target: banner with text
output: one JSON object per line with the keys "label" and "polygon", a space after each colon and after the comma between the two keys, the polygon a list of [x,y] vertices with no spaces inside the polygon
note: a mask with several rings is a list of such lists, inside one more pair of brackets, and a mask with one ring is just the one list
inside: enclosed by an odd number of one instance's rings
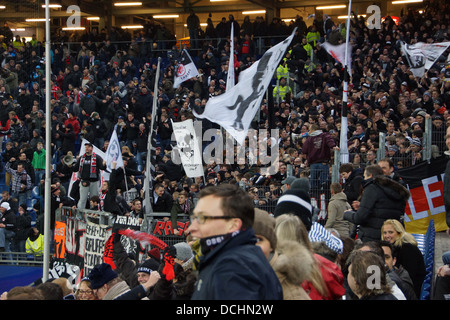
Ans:
{"label": "banner with text", "polygon": [[111,234],[111,227],[104,226],[96,224],[91,222],[87,222],[86,227],[86,240],[85,244],[84,265],[84,271],[87,276],[95,265],[103,263],[103,256],[106,242]]}

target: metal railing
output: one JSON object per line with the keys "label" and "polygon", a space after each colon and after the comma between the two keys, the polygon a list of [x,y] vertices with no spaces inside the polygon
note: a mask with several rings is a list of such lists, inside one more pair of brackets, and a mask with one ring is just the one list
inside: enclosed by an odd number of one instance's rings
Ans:
{"label": "metal railing", "polygon": [[43,264],[43,257],[42,255],[38,256],[37,255],[29,254],[25,252],[3,252],[1,253],[0,254],[0,265],[3,264],[9,265],[24,266],[36,266],[41,267]]}

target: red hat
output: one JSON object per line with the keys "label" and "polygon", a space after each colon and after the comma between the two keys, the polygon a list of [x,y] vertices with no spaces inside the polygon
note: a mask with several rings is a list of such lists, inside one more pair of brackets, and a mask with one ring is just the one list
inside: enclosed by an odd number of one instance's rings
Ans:
{"label": "red hat", "polygon": [[148,255],[152,257],[158,261],[160,261],[161,255],[159,248],[154,248],[148,251]]}

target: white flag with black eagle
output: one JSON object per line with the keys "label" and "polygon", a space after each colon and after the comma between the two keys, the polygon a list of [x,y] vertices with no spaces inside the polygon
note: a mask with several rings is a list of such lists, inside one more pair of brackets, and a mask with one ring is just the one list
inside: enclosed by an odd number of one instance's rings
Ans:
{"label": "white flag with black eagle", "polygon": [[261,102],[270,84],[277,67],[279,64],[291,42],[295,31],[282,42],[269,49],[263,56],[250,67],[240,73],[238,83],[221,95],[210,98],[201,114],[194,110],[193,113],[197,118],[205,118],[222,126],[241,146],[245,141],[248,130],[253,119],[256,113],[260,108]]}
{"label": "white flag with black eagle", "polygon": [[429,70],[437,60],[445,51],[450,45],[450,42],[432,43],[427,43],[419,42],[415,44],[407,44],[404,42],[402,42],[402,48],[403,54],[406,58],[410,67],[410,69],[414,76],[419,78],[424,76],[425,72]]}
{"label": "white flag with black eagle", "polygon": [[183,49],[182,53],[181,58],[178,64],[177,64],[175,77],[173,86],[174,88],[178,88],[183,82],[199,75],[198,70],[195,64],[186,49]]}

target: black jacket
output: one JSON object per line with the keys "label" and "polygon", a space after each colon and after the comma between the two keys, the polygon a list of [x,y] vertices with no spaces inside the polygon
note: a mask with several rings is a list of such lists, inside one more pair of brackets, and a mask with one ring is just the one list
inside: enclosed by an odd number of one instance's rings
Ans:
{"label": "black jacket", "polygon": [[406,203],[410,196],[410,192],[400,184],[385,176],[377,176],[377,177],[366,180],[363,186],[364,191],[361,200],[360,205],[357,211],[348,211],[344,213],[344,219],[349,221],[359,226],[358,238],[364,242],[380,240],[381,234],[381,228],[385,220],[390,219],[400,220],[405,211]]}
{"label": "black jacket", "polygon": [[1,214],[0,212],[0,223],[2,223],[5,225],[5,229],[8,230],[15,231],[16,225],[16,217],[15,213],[11,210],[8,210],[4,212],[6,213]]}
{"label": "black jacket", "polygon": [[362,174],[362,170],[359,168],[355,168],[351,173],[349,177],[345,182],[343,185],[343,192],[346,194],[348,203],[351,205],[353,201],[358,200],[362,190],[362,186],[364,179]]}
{"label": "black jacket", "polygon": [[173,206],[174,201],[172,195],[165,191],[163,195],[160,198],[159,196],[156,202],[153,198],[153,202],[152,204],[154,213],[155,212],[168,212],[170,213]]}
{"label": "black jacket", "polygon": [[103,200],[103,211],[105,211],[113,214],[114,215],[122,215],[123,213],[119,205],[116,200],[116,196],[117,192],[116,192],[118,184],[117,183],[119,180],[117,173],[122,171],[121,167],[120,169],[113,169],[110,175],[109,183],[109,187],[107,191],[103,191],[102,190],[98,197],[102,197],[104,193],[106,195],[105,196]]}

